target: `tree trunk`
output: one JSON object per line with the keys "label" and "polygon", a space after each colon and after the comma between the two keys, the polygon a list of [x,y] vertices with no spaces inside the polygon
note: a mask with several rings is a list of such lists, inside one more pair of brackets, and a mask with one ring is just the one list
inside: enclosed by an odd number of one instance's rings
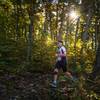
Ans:
{"label": "tree trunk", "polygon": [[60,21],[61,19],[61,22],[58,35],[58,40],[62,40],[63,27],[64,17],[64,11],[65,13],[64,8],[64,4],[63,4],[61,16]]}
{"label": "tree trunk", "polygon": [[18,25],[19,19],[18,15],[19,13],[18,9],[18,5],[16,5],[16,11],[15,9],[16,13],[16,31],[15,40],[18,40],[19,34],[19,29],[18,31],[19,26]]}
{"label": "tree trunk", "polygon": [[48,28],[48,15],[47,4],[43,6],[45,6],[45,19],[44,23],[43,32],[46,33]]}
{"label": "tree trunk", "polygon": [[100,21],[99,21],[100,19],[97,19],[99,22],[97,22],[98,24],[95,31],[96,31],[97,35],[98,40],[97,38],[98,42],[98,47],[96,51],[96,58],[94,66],[93,73],[92,73],[94,78],[96,78],[96,76],[100,75]]}
{"label": "tree trunk", "polygon": [[33,23],[34,13],[33,4],[33,0],[29,3],[31,3],[31,8],[29,14],[30,21],[29,30],[28,39],[28,43],[27,56],[27,62],[30,64],[32,60],[32,50],[33,38],[32,33],[33,35]]}
{"label": "tree trunk", "polygon": [[49,13],[49,25],[51,37],[53,39],[52,26],[52,14],[50,10]]}
{"label": "tree trunk", "polygon": [[57,41],[58,29],[58,23],[59,11],[58,12],[59,8],[59,4],[57,4],[56,7],[56,33],[55,38]]}
{"label": "tree trunk", "polygon": [[76,50],[77,52],[76,47],[77,39],[79,28],[80,18],[77,19],[76,27],[75,40],[74,45],[75,55],[74,62],[76,66],[77,58]]}

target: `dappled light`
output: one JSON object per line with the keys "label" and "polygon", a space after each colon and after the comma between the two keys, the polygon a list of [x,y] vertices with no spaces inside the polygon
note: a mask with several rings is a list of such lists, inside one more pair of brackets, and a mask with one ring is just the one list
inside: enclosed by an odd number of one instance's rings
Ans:
{"label": "dappled light", "polygon": [[48,46],[53,43],[53,40],[49,37],[47,37],[46,43]]}
{"label": "dappled light", "polygon": [[100,0],[0,0],[0,100],[100,100]]}

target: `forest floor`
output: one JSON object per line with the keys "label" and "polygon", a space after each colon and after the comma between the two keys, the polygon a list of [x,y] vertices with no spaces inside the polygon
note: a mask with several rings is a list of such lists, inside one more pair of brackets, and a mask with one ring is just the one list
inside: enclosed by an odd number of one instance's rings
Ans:
{"label": "forest floor", "polygon": [[[61,86],[60,84],[58,88],[51,88],[50,84],[52,81],[52,73],[48,73],[32,72],[24,72],[26,73],[22,73],[18,75],[11,74],[7,74],[7,73],[3,75],[0,76],[0,100],[59,100],[57,99],[60,98],[63,93],[61,92],[67,92],[66,89],[67,86],[65,85],[66,83],[62,81]],[[64,96],[68,98],[68,95],[62,95]],[[67,100],[65,99],[59,99],[60,100]],[[65,90],[62,89],[64,88]]]}
{"label": "forest floor", "polygon": [[51,74],[41,73],[33,73],[27,72],[25,73],[23,75],[23,73],[19,75],[13,75],[5,74],[1,76],[0,77],[0,100],[50,100],[48,99],[48,95],[49,87],[50,87],[49,84],[51,78]]}
{"label": "forest floor", "polygon": [[[58,92],[57,91],[61,89],[62,88],[56,88],[59,89],[55,92],[57,93],[52,95],[52,91],[50,87],[50,84],[52,80],[52,73],[48,73],[34,72],[24,72],[26,73],[16,74],[18,75],[10,74],[6,74],[8,73],[1,75],[0,73],[0,100],[75,100],[73,99],[68,98],[74,94],[75,98],[79,93],[79,89],[77,93],[77,89],[80,87],[77,87],[78,83],[76,86],[73,87],[71,88],[75,90],[67,95],[64,95],[66,99],[62,98],[64,99],[59,99],[57,98],[61,98],[61,92],[62,91]],[[58,87],[63,87],[65,84],[66,83],[62,84],[64,83],[60,84],[63,85]],[[75,85],[75,83],[71,82],[70,86],[71,85],[73,86],[73,84]],[[75,93],[76,90],[76,95]],[[54,97],[55,96],[57,97]]]}

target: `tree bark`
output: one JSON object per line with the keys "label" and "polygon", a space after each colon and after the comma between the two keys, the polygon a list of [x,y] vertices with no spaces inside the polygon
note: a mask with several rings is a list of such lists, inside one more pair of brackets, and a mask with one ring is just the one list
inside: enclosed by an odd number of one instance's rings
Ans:
{"label": "tree bark", "polygon": [[[98,39],[96,40],[99,40],[95,42],[98,42],[98,46],[96,46],[97,50],[96,51],[96,58],[93,70],[93,74],[92,72],[94,78],[99,75],[100,75],[100,21],[99,21],[100,19],[97,19],[99,22],[97,22],[98,24],[95,31],[97,33],[97,37]],[[97,49],[97,47],[98,47],[98,48]]]}
{"label": "tree bark", "polygon": [[62,40],[63,27],[64,17],[64,4],[63,4],[61,16],[60,21],[61,19],[61,22],[58,35],[58,40]]}
{"label": "tree bark", "polygon": [[47,4],[44,5],[45,9],[45,19],[44,23],[43,32],[46,33],[48,28],[48,15]]}
{"label": "tree bark", "polygon": [[19,34],[19,29],[18,31],[19,26],[18,25],[19,20],[18,13],[19,15],[18,8],[18,3],[16,6],[16,33],[15,40],[18,40]]}
{"label": "tree bark", "polygon": [[77,19],[76,27],[75,40],[74,44],[75,56],[74,61],[76,66],[77,59],[76,48],[77,38],[79,29],[80,17]]}
{"label": "tree bark", "polygon": [[33,32],[33,28],[34,30],[33,26],[34,12],[33,0],[29,3],[31,3],[31,6],[29,14],[30,23],[29,28],[28,40],[28,44],[27,55],[27,62],[30,64],[32,60],[32,52],[33,38],[33,34],[32,36]]}

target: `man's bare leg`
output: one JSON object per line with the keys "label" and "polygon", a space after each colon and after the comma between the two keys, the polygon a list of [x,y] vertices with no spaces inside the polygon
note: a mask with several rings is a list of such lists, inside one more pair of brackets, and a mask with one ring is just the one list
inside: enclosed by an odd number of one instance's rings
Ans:
{"label": "man's bare leg", "polygon": [[78,79],[74,77],[73,77],[71,73],[67,71],[66,73],[65,71],[65,75],[69,77],[72,81],[76,81]]}
{"label": "man's bare leg", "polygon": [[67,71],[66,73],[65,71],[65,75],[66,75],[72,79],[73,77],[71,73]]}
{"label": "man's bare leg", "polygon": [[52,85],[54,87],[56,87],[58,76],[58,69],[56,69],[58,68],[54,69],[54,77]]}
{"label": "man's bare leg", "polygon": [[57,67],[54,71],[54,81],[57,81],[58,75],[58,71]]}

